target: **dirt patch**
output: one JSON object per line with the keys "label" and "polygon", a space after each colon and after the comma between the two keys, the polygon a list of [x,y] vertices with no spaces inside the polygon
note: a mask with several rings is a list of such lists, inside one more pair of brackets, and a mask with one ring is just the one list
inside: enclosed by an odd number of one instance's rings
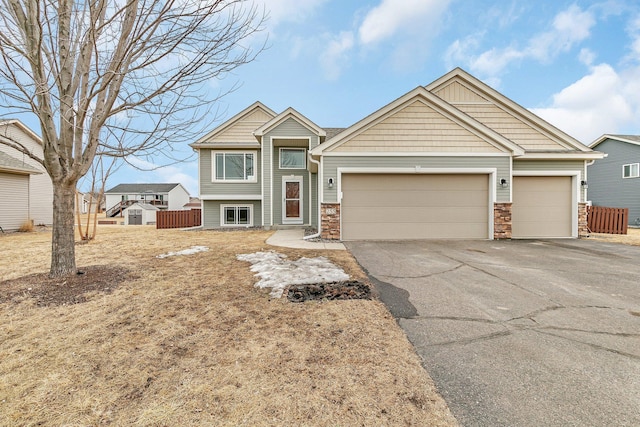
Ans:
{"label": "dirt patch", "polygon": [[358,281],[347,281],[345,282],[329,283],[298,285],[290,286],[287,292],[287,299],[292,302],[302,302],[310,300],[339,300],[362,299],[371,299],[371,288],[367,285]]}
{"label": "dirt patch", "polygon": [[95,265],[78,269],[78,273],[64,278],[50,278],[47,273],[34,274],[0,282],[0,303],[9,301],[20,302],[26,299],[33,299],[38,306],[55,306],[75,304],[86,302],[89,295],[94,292],[109,294],[123,282],[137,278],[126,269],[120,267]]}

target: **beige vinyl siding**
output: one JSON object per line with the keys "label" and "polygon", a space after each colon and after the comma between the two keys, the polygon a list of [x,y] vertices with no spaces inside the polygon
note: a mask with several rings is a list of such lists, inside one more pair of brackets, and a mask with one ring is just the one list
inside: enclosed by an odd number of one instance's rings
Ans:
{"label": "beige vinyl siding", "polygon": [[455,104],[456,107],[470,116],[514,142],[526,150],[564,150],[566,147],[554,141],[539,131],[503,110],[495,105],[489,104]]}
{"label": "beige vinyl siding", "polygon": [[512,238],[547,238],[572,237],[573,212],[572,199],[572,176],[515,176],[513,180],[512,229]]}
{"label": "beige vinyl siding", "polygon": [[202,200],[203,208],[203,229],[221,228],[220,220],[221,218],[220,213],[221,205],[253,205],[253,226],[258,227],[262,226],[262,206],[260,200],[232,200],[220,201]]}
{"label": "beige vinyl siding", "polygon": [[218,134],[213,138],[207,142],[223,142],[227,143],[232,142],[244,143],[257,141],[253,133],[253,132],[274,117],[260,108],[257,108],[252,111]]}
{"label": "beige vinyl siding", "polygon": [[340,152],[442,152],[497,153],[502,151],[481,138],[422,102],[417,100],[357,135],[353,137],[347,142],[337,147],[331,151]]}
{"label": "beige vinyl siding", "polygon": [[477,102],[484,103],[489,102],[486,98],[456,81],[433,93],[442,99],[450,103],[471,102]]}
{"label": "beige vinyl siding", "polygon": [[[213,153],[217,150],[201,149],[199,157],[200,177],[200,192],[201,196],[214,195],[254,195],[261,194],[261,186],[260,182],[261,174],[261,170],[260,151],[255,151],[257,157],[254,162],[255,162],[257,182],[237,183],[228,183],[217,181],[212,183],[212,176],[213,170],[212,165]],[[238,150],[238,152],[255,152],[252,150]],[[228,152],[233,151],[228,149],[219,151]]]}
{"label": "beige vinyl siding", "polygon": [[[17,159],[22,160],[28,165],[42,172],[41,174],[36,174],[30,176],[29,183],[29,215],[36,225],[51,225],[53,222],[53,186],[50,178],[43,165],[35,160],[3,144],[0,144],[0,150]],[[35,140],[21,129],[12,124],[3,126],[2,132],[8,136],[23,144],[26,148],[30,150],[40,159],[44,158],[42,147],[39,142]]]}
{"label": "beige vinyl siding", "polygon": [[342,183],[343,199],[341,208],[342,230],[341,239],[346,240],[391,240],[445,238],[488,238],[489,228],[489,182],[488,175],[462,175],[368,174],[344,174]]}
{"label": "beige vinyl siding", "polygon": [[[337,181],[338,175],[337,168],[369,168],[381,170],[392,168],[411,168],[420,167],[421,172],[428,173],[428,169],[437,169],[493,168],[497,169],[496,182],[503,178],[510,179],[510,158],[505,156],[467,157],[426,156],[422,157],[414,156],[366,156],[362,157],[334,156],[325,156],[323,160],[324,198],[323,203],[337,203],[337,184],[332,189],[326,186],[327,178],[333,178]],[[510,202],[510,188],[503,188],[496,184],[496,202]]]}
{"label": "beige vinyl siding", "polygon": [[0,227],[6,231],[18,229],[23,223],[29,219],[29,175],[13,174],[0,172],[0,188],[2,192],[0,199]]}

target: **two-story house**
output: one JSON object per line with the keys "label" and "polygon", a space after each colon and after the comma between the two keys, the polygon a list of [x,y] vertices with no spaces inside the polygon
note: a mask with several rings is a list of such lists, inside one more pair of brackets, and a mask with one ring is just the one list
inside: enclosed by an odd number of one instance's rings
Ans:
{"label": "two-story house", "polygon": [[314,227],[326,238],[346,240],[380,239],[577,237],[586,230],[585,193],[586,163],[602,156],[467,73],[457,68],[426,86],[420,86],[379,109],[346,129],[322,128],[292,108],[278,113],[257,101],[190,145],[199,152],[199,184],[204,228],[255,226],[268,228],[287,227]]}

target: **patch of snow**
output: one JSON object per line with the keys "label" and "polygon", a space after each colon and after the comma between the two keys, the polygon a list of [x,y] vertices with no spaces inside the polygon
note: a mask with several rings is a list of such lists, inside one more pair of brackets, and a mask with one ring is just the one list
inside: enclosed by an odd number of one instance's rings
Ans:
{"label": "patch of snow", "polygon": [[190,248],[175,252],[169,252],[165,254],[157,255],[156,258],[164,258],[174,256],[187,255],[191,255],[200,252],[208,251],[209,249],[208,247],[204,246],[193,246]]}
{"label": "patch of snow", "polygon": [[349,276],[341,269],[324,257],[308,258],[304,257],[294,261],[288,260],[286,255],[272,251],[237,255],[238,260],[250,262],[252,265],[251,269],[261,280],[254,285],[260,288],[272,288],[270,295],[276,298],[280,298],[285,288],[290,285],[295,285],[338,282],[348,280]]}

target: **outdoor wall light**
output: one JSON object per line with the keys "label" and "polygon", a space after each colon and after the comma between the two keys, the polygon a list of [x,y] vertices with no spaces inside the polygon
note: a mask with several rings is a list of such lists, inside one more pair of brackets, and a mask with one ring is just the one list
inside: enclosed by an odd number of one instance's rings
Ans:
{"label": "outdoor wall light", "polygon": [[328,186],[329,188],[333,188],[334,182],[333,178],[328,178]]}
{"label": "outdoor wall light", "polygon": [[508,183],[506,179],[502,178],[501,180],[500,178],[500,184],[502,188],[506,188],[508,187]]}
{"label": "outdoor wall light", "polygon": [[588,184],[586,180],[582,180],[581,182],[581,186],[583,189],[587,189],[588,188]]}

